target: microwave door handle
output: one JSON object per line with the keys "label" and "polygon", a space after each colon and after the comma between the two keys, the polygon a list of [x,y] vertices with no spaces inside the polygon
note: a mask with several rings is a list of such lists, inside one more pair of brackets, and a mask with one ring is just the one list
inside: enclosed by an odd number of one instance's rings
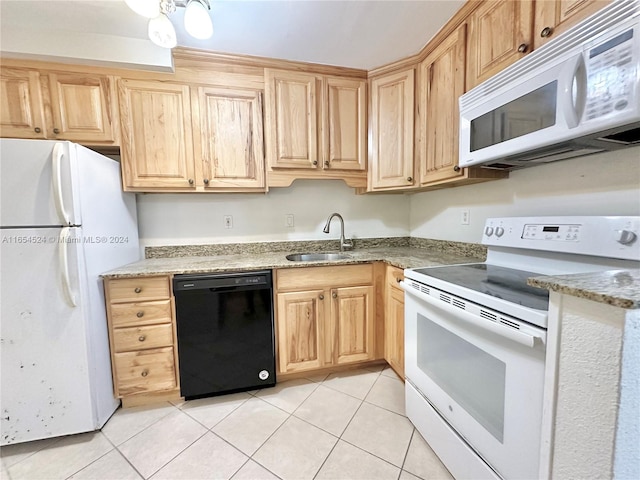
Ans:
{"label": "microwave door handle", "polygon": [[583,55],[580,54],[567,63],[560,76],[559,94],[560,100],[560,107],[563,113],[568,127],[573,128],[578,126],[582,117],[585,108],[586,100],[587,80],[586,69]]}
{"label": "microwave door handle", "polygon": [[406,293],[415,297],[434,307],[451,314],[467,322],[525,346],[532,348],[534,347],[537,339],[541,340],[541,338],[536,336],[517,331],[493,322],[480,320],[475,316],[459,308],[438,301],[425,294],[410,287],[403,281],[399,282],[401,287]]}

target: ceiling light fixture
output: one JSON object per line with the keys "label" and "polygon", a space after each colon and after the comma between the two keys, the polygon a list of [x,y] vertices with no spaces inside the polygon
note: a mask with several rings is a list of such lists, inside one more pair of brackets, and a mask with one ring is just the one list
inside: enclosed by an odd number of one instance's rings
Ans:
{"label": "ceiling light fixture", "polygon": [[169,18],[169,14],[175,12],[177,7],[185,8],[184,22],[186,31],[196,39],[207,39],[211,37],[213,30],[211,18],[209,14],[210,6],[209,0],[125,0],[126,4],[135,12],[150,19],[148,26],[148,34],[153,43],[164,48],[174,48],[177,44],[176,31]]}

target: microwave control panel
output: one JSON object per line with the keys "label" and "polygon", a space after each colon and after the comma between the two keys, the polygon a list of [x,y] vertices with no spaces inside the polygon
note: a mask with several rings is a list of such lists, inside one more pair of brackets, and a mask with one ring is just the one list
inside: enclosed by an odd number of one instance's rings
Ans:
{"label": "microwave control panel", "polygon": [[586,53],[587,86],[586,119],[590,120],[607,115],[613,112],[625,110],[633,101],[636,78],[636,63],[634,59],[634,29],[632,28],[590,49]]}

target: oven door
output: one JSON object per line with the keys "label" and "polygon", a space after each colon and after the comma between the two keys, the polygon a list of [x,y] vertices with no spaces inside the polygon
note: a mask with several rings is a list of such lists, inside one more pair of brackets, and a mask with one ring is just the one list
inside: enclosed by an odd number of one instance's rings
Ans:
{"label": "oven door", "polygon": [[546,331],[416,282],[402,283],[405,292],[405,363],[406,377],[460,436],[503,478],[538,478]]}

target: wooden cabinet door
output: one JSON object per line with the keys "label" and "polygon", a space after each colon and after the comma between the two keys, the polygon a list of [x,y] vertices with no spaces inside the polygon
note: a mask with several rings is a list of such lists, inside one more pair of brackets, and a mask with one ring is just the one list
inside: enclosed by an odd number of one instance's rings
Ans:
{"label": "wooden cabinet door", "polygon": [[200,128],[194,133],[196,158],[201,158],[201,172],[197,183],[204,185],[205,189],[230,189],[241,190],[252,189],[265,190],[265,174],[262,121],[262,103],[261,92],[248,90],[201,87],[197,89],[197,104],[194,109],[198,108]]}
{"label": "wooden cabinet door", "polygon": [[385,320],[385,359],[397,374],[404,379],[404,291],[399,288],[388,284],[387,287]]}
{"label": "wooden cabinet door", "polygon": [[491,0],[482,3],[480,7],[471,14],[468,21],[469,26],[468,47],[467,82],[467,90],[472,88],[521,58],[532,49],[533,2],[529,0]]}
{"label": "wooden cabinet door", "polygon": [[115,90],[112,76],[52,72],[47,74],[49,78],[53,123],[47,135],[51,138],[59,138],[84,143],[111,143],[115,142],[114,117],[114,110],[113,105]]}
{"label": "wooden cabinet door", "polygon": [[326,85],[325,122],[323,144],[323,168],[337,170],[353,170],[362,171],[366,170],[367,121],[366,116],[366,82],[336,77],[326,77]]}
{"label": "wooden cabinet door", "polygon": [[373,80],[371,84],[372,146],[370,171],[370,190],[404,187],[413,185],[414,157],[414,69],[380,77]]}
{"label": "wooden cabinet door", "polygon": [[150,191],[166,189],[195,189],[189,86],[184,85],[150,81],[126,80],[119,80],[119,99],[122,127],[122,146],[121,150],[125,189],[144,191]]}
{"label": "wooden cabinet door", "polygon": [[534,48],[538,48],[550,40],[556,37],[577,23],[601,9],[611,2],[607,0],[537,0],[535,4],[534,39]]}
{"label": "wooden cabinet door", "polygon": [[315,75],[295,72],[265,69],[266,110],[265,123],[267,135],[267,154],[269,166],[275,168],[314,169],[318,168],[319,157],[318,152],[318,97],[320,78]]}
{"label": "wooden cabinet door", "polygon": [[0,136],[15,138],[46,138],[46,131],[41,88],[40,83],[40,75],[37,70],[18,68],[1,68],[0,73]]}
{"label": "wooden cabinet door", "polygon": [[464,86],[466,38],[466,26],[462,25],[432,52],[420,65],[420,133],[421,137],[420,152],[420,184],[423,185],[461,176],[462,169],[457,168],[459,157],[459,114],[458,99],[464,92]]}
{"label": "wooden cabinet door", "polygon": [[311,291],[281,293],[277,294],[277,324],[278,362],[279,372],[285,373],[309,370],[320,368],[325,365],[326,356],[324,351],[326,322],[324,304],[326,294],[324,290],[309,290]]}
{"label": "wooden cabinet door", "polygon": [[331,333],[329,337],[333,343],[332,350],[333,363],[337,365],[347,363],[372,360],[375,354],[374,339],[375,341],[374,322],[375,317],[374,306],[375,295],[373,286],[349,287],[335,288],[331,290],[332,301],[331,306]]}

